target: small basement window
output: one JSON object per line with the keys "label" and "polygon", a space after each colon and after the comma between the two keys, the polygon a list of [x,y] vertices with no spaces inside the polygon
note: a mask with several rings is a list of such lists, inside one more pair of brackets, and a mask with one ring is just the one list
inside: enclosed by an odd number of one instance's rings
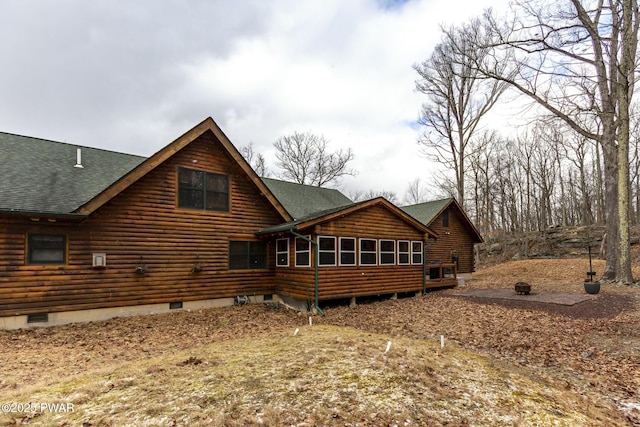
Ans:
{"label": "small basement window", "polygon": [[65,264],[67,256],[67,236],[62,234],[28,234],[28,264]]}

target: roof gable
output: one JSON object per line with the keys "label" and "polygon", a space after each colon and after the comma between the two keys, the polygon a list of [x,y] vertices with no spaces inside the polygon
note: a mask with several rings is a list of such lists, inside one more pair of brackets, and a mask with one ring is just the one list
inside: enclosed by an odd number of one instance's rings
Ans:
{"label": "roof gable", "polygon": [[300,219],[320,212],[352,205],[354,203],[350,199],[338,190],[300,184],[268,178],[262,178],[262,180],[267,186],[278,200],[294,219]]}
{"label": "roof gable", "polygon": [[[41,139],[5,133],[0,133],[0,150],[2,161],[0,165],[0,174],[2,181],[0,188],[0,211],[5,213],[26,214],[63,215],[73,214],[76,209],[103,191],[115,181],[133,169],[144,161],[144,157]],[[76,167],[79,149],[82,167]]]}
{"label": "roof gable", "polygon": [[407,206],[401,207],[401,209],[421,222],[426,225],[430,225],[433,221],[454,199],[450,198],[433,201]]}
{"label": "roof gable", "polygon": [[88,214],[94,211],[146,175],[206,132],[211,132],[230,156],[256,186],[283,218],[288,221],[293,219],[282,205],[251,167],[210,116],[199,124],[166,146],[115,182],[108,188],[93,199],[78,209],[79,213]]}
{"label": "roof gable", "polygon": [[407,206],[401,207],[402,210],[427,226],[431,226],[434,220],[439,217],[444,210],[451,207],[457,210],[463,219],[464,224],[471,234],[473,239],[478,243],[484,242],[483,239],[479,232],[454,197]]}
{"label": "roof gable", "polygon": [[313,227],[316,225],[331,221],[336,218],[346,216],[373,206],[381,206],[400,219],[412,227],[433,237],[438,236],[431,229],[406,213],[404,211],[382,197],[376,198],[351,204],[347,206],[333,208],[324,211],[316,212],[306,217],[266,229],[260,231],[258,234],[275,234],[285,232],[292,230],[302,230]]}

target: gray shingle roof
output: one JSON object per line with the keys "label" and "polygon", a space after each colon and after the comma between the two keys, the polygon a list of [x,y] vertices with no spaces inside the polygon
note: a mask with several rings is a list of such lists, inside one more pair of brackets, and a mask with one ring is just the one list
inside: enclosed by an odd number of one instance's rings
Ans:
{"label": "gray shingle roof", "polygon": [[267,178],[262,178],[262,180],[272,193],[295,220],[300,220],[316,213],[351,205],[354,203],[350,199],[338,190],[312,186],[278,180]]}
{"label": "gray shingle roof", "polygon": [[423,224],[428,226],[442,209],[444,209],[452,200],[450,197],[445,199],[432,201],[409,206],[401,207],[403,211],[412,216]]}
{"label": "gray shingle roof", "polygon": [[[69,214],[100,193],[124,175],[144,161],[144,157],[79,146],[36,138],[22,136],[0,132],[0,212],[20,213]],[[81,148],[82,168],[75,167],[78,148]]]}

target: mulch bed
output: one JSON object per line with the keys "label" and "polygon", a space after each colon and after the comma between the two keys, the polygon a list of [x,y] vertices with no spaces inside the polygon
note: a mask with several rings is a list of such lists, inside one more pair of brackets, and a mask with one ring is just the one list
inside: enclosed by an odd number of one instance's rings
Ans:
{"label": "mulch bed", "polygon": [[[596,296],[577,294],[585,297],[582,301],[571,304],[543,302],[533,294],[529,295],[518,295],[511,289],[512,297],[505,298],[502,293],[494,292],[478,293],[477,290],[472,292],[446,295],[450,297],[461,298],[474,303],[485,305],[496,305],[508,308],[516,308],[541,311],[572,318],[583,319],[610,319],[625,311],[632,310],[636,307],[638,300],[637,296],[614,293],[600,294]],[[563,298],[568,299],[560,293],[546,293],[550,294],[557,294],[558,301]],[[487,291],[496,291],[495,288]]]}

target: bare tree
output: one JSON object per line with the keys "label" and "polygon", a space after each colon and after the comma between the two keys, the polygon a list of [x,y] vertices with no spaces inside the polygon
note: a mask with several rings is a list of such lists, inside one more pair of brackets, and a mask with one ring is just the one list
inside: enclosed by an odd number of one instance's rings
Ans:
{"label": "bare tree", "polygon": [[416,82],[416,89],[426,95],[427,99],[422,107],[419,121],[426,129],[419,142],[423,147],[425,154],[455,173],[455,185],[458,202],[464,206],[465,194],[465,175],[467,171],[467,161],[469,147],[482,119],[493,107],[507,86],[503,81],[487,78],[473,66],[477,62],[482,62],[489,50],[478,43],[471,43],[462,35],[474,32],[479,36],[483,29],[478,21],[473,21],[462,29],[453,28],[445,31],[442,41],[437,46],[429,59],[413,66],[420,77]]}
{"label": "bare tree", "polygon": [[380,190],[378,191],[374,190],[370,190],[365,192],[359,191],[350,194],[350,198],[356,202],[368,200],[373,199],[378,197],[382,197],[391,202],[397,205],[398,201],[398,197],[396,193],[392,191],[386,190]]}
{"label": "bare tree", "polygon": [[428,201],[428,190],[426,186],[424,186],[420,178],[416,178],[408,184],[407,190],[405,195],[404,202],[409,205],[422,203]]}
{"label": "bare tree", "polygon": [[256,153],[254,147],[253,142],[250,142],[249,145],[241,147],[239,151],[245,159],[252,167],[258,176],[263,177],[269,177],[271,173],[268,169],[265,158],[261,153]]}
{"label": "bare tree", "polygon": [[[488,44],[478,39],[475,33],[468,32],[463,37],[469,40],[478,40],[481,46],[494,48],[493,54],[485,56],[484,61],[476,61],[474,66],[486,76],[509,84],[562,120],[577,133],[601,144],[604,164],[607,238],[605,279],[628,283],[632,283],[629,236],[629,114],[637,60],[639,13],[637,0],[564,0],[553,2],[541,0],[522,0],[515,2],[514,16],[506,20],[498,19],[489,12],[485,14],[486,29],[493,32],[492,43]],[[503,64],[512,64],[507,70]]]}
{"label": "bare tree", "polygon": [[323,186],[330,183],[334,183],[342,177],[348,175],[353,176],[357,175],[357,170],[347,168],[347,163],[355,158],[351,148],[343,149],[333,152],[328,152],[328,140],[323,136],[308,132],[304,133],[296,132],[292,134],[281,137],[273,144],[276,149],[277,166],[282,170],[281,177],[302,184],[317,186]]}

